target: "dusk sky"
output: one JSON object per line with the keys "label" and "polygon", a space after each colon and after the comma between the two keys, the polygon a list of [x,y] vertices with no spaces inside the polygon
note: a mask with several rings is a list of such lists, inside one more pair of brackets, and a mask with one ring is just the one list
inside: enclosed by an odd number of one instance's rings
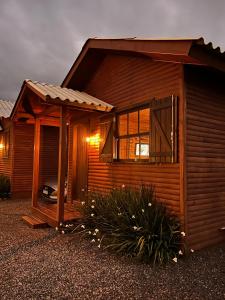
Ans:
{"label": "dusk sky", "polygon": [[23,81],[26,78],[54,84],[60,84],[69,70],[85,41],[90,37],[147,37],[151,38],[174,37],[204,37],[206,42],[212,41],[215,46],[219,46],[225,51],[225,0],[138,0],[29,0],[0,0],[0,99],[16,100],[19,91]]}

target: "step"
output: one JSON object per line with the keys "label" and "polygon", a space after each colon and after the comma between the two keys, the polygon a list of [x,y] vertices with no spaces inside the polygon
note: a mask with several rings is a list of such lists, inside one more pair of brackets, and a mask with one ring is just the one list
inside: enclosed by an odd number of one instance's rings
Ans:
{"label": "step", "polygon": [[29,226],[34,229],[43,228],[49,227],[48,226],[48,224],[44,221],[35,216],[35,217],[31,215],[30,216],[26,215],[24,216],[22,216],[22,220]]}

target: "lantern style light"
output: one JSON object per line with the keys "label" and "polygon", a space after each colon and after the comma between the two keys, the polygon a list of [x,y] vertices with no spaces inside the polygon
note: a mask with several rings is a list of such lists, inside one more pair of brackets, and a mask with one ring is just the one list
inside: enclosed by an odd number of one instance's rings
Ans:
{"label": "lantern style light", "polygon": [[86,142],[90,144],[91,145],[98,145],[100,142],[100,135],[98,132],[97,134],[87,137],[86,138]]}

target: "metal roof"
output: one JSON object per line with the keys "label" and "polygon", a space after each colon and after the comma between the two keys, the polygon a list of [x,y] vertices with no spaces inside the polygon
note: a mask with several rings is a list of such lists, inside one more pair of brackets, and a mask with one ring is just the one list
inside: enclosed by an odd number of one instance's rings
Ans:
{"label": "metal roof", "polygon": [[125,37],[111,38],[103,37],[105,38],[97,37],[94,37],[89,39],[89,40],[93,39],[98,40],[127,40],[146,41],[150,41],[148,42],[155,41],[160,41],[165,42],[165,41],[169,42],[184,41],[190,41],[194,44],[199,45],[206,49],[210,51],[214,51],[217,53],[219,53],[225,55],[225,51],[221,51],[221,48],[218,46],[215,47],[213,43],[211,42],[206,43],[203,37],[197,37],[193,38],[189,37],[185,38],[183,37],[179,38],[150,38],[132,37]]}
{"label": "metal roof", "polygon": [[89,106],[90,109],[94,109],[104,111],[111,111],[113,107],[113,106],[103,101],[84,92],[81,92],[77,90],[74,90],[53,85],[45,83],[41,83],[37,81],[33,81],[29,79],[25,79],[25,84],[29,87],[35,92],[44,100],[50,102],[55,100],[60,102],[60,101],[68,104],[69,105],[77,106],[82,107],[82,105]]}
{"label": "metal roof", "polygon": [[10,101],[6,100],[1,100],[0,98],[0,117],[2,117],[6,118],[10,117],[10,115],[13,109],[14,105],[14,103]]}

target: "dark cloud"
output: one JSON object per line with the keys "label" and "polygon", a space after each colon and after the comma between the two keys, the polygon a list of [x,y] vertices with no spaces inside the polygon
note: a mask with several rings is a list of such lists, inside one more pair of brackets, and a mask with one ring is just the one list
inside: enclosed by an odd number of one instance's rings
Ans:
{"label": "dark cloud", "polygon": [[60,84],[65,76],[87,38],[96,36],[103,37],[126,37],[130,36],[151,37],[193,37],[204,36],[206,40],[225,48],[225,0],[191,0],[187,1],[179,0],[73,0],[0,0],[0,98],[11,99],[16,99],[21,85],[25,78],[58,84]]}

